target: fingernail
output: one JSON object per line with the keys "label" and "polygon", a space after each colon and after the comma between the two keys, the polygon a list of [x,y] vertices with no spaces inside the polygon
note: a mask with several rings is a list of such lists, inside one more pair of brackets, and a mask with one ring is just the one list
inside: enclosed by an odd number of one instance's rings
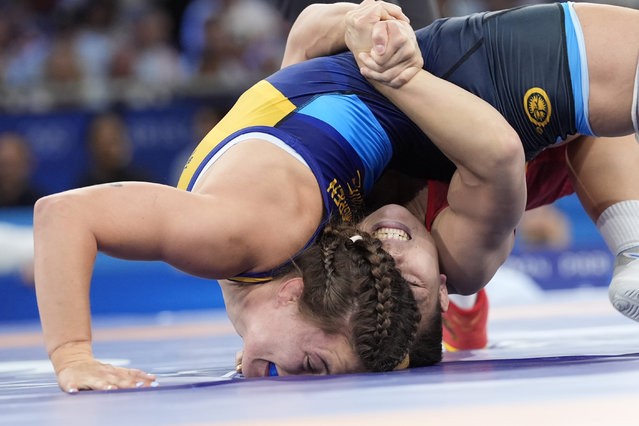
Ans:
{"label": "fingernail", "polygon": [[157,387],[159,386],[159,382],[155,381],[151,383],[150,386],[153,387]]}
{"label": "fingernail", "polygon": [[76,388],[72,388],[68,390],[68,393],[73,393],[78,392],[78,389]]}
{"label": "fingernail", "polygon": [[384,49],[384,45],[382,44],[379,44],[375,45],[375,48],[378,53],[382,53]]}
{"label": "fingernail", "polygon": [[144,382],[137,382],[136,384],[136,388],[142,387],[144,384]]}

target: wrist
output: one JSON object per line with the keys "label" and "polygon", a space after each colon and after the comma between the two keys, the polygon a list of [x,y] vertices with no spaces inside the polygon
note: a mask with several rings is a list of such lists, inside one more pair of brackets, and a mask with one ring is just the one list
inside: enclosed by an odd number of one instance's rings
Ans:
{"label": "wrist", "polygon": [[392,101],[396,96],[400,96],[401,93],[408,91],[407,87],[410,87],[412,80],[415,80],[415,76],[419,73],[420,69],[413,68],[403,70],[402,73],[397,75],[391,79],[379,79],[371,77],[367,77],[367,81],[380,93]]}
{"label": "wrist", "polygon": [[53,365],[56,374],[73,364],[87,360],[94,360],[90,341],[71,341],[63,344],[55,348],[49,353],[49,357]]}

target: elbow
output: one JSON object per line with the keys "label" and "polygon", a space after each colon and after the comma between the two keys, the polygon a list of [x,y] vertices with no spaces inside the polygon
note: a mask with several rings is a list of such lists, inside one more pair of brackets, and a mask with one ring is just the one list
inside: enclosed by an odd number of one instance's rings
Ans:
{"label": "elbow", "polygon": [[54,194],[43,197],[37,200],[34,206],[33,217],[34,225],[34,229],[41,228],[44,223],[53,216],[52,210],[56,207],[54,207],[58,201],[56,201],[60,198],[58,194]]}
{"label": "elbow", "polygon": [[493,148],[490,153],[490,158],[487,162],[487,169],[501,176],[523,176],[525,172],[525,155],[522,143],[517,133],[509,125],[507,128],[500,130],[494,140]]}
{"label": "elbow", "polygon": [[285,68],[296,63],[303,62],[306,58],[307,54],[306,50],[307,46],[311,42],[305,38],[307,38],[307,31],[305,27],[305,13],[314,5],[312,5],[303,10],[291,28],[286,43],[285,50],[280,68]]}
{"label": "elbow", "polygon": [[326,4],[315,3],[308,6],[302,10],[292,25],[287,38],[285,50],[281,66],[283,68],[309,59],[308,50],[318,42],[314,37],[316,32],[313,29],[314,22],[318,20],[317,16],[321,16],[327,6]]}
{"label": "elbow", "polygon": [[320,3],[312,3],[304,8],[300,13],[296,21],[307,19],[311,19],[311,17],[316,16],[318,12],[320,12],[327,7],[326,4]]}
{"label": "elbow", "polygon": [[[308,27],[312,28],[313,24],[317,19],[317,16],[321,16],[327,6],[327,4],[313,3],[303,9],[293,23],[289,32],[288,42],[296,42],[300,41],[299,38],[303,38],[302,35],[309,33]],[[296,44],[302,44],[301,42]]]}
{"label": "elbow", "polygon": [[498,152],[495,157],[502,165],[511,164],[519,166],[522,170],[525,164],[525,155],[522,142],[515,130],[508,126],[507,128],[501,131],[499,135],[496,139],[497,141],[496,145]]}
{"label": "elbow", "polygon": [[52,195],[45,196],[37,200],[34,206],[34,222],[41,222],[51,215],[52,210],[56,209],[62,203],[64,203],[64,194],[54,194]]}
{"label": "elbow", "polygon": [[61,193],[50,195],[38,199],[34,206],[34,233],[38,233],[50,226],[55,226],[63,217],[72,217],[76,210],[73,206],[73,196],[70,191]]}

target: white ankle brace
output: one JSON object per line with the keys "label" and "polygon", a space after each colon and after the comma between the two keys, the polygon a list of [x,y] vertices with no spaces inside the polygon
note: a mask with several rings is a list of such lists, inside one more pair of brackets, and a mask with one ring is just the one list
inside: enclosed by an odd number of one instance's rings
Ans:
{"label": "white ankle brace", "polygon": [[616,255],[630,248],[639,246],[639,200],[629,200],[614,204],[606,209],[596,221],[596,225],[611,251]]}

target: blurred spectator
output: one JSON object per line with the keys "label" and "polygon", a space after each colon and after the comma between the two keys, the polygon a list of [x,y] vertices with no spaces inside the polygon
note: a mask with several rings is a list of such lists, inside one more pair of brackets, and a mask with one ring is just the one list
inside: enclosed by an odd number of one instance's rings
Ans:
{"label": "blurred spectator", "polygon": [[[48,103],[55,103],[59,106],[70,106],[82,104],[85,99],[84,86],[85,88],[85,73],[76,50],[74,42],[74,30],[70,28],[58,34],[51,47],[50,52],[43,63],[41,80],[44,86],[44,93],[52,99],[45,101]],[[45,102],[44,98],[40,101]]]}
{"label": "blurred spectator", "polygon": [[165,10],[159,9],[147,9],[140,12],[133,22],[133,29],[129,39],[122,40],[115,53],[111,68],[112,77],[129,79],[136,84],[135,97],[128,100],[145,103],[155,102],[159,99],[168,99],[178,86],[182,84],[184,75],[181,64],[178,50],[170,42],[172,23]]}
{"label": "blurred spectator", "polygon": [[157,8],[146,12],[135,22],[134,39],[135,45],[138,50],[135,69],[137,79],[150,86],[167,86],[171,87],[180,82],[181,72],[178,52],[176,48],[170,44],[171,22],[165,11]]}
{"label": "blurred spectator", "polygon": [[5,69],[8,58],[8,54],[10,50],[12,42],[13,31],[13,27],[8,17],[0,13],[0,69]]}
{"label": "blurred spectator", "polygon": [[25,2],[10,2],[3,5],[0,12],[8,28],[9,39],[5,41],[6,45],[3,54],[2,82],[6,85],[7,93],[6,98],[2,100],[11,107],[35,109],[40,107],[40,81],[42,65],[49,52],[50,42],[39,21],[28,8]]}
{"label": "blurred spectator", "polygon": [[37,190],[32,187],[30,182],[33,168],[31,150],[26,140],[20,135],[16,133],[4,133],[0,135],[0,207],[15,206],[32,206],[41,195]]}
{"label": "blurred spectator", "polygon": [[263,0],[234,0],[226,10],[224,16],[224,23],[226,30],[233,38],[236,44],[242,48],[242,63],[251,71],[258,72],[265,76],[279,69],[285,46],[285,40],[289,30],[289,26],[274,8]]}
{"label": "blurred spectator", "polygon": [[251,77],[249,70],[242,63],[242,47],[236,44],[232,36],[226,29],[222,22],[223,17],[213,17],[206,22],[204,29],[205,36],[203,49],[199,57],[196,72],[200,79],[210,86],[225,87],[239,87],[245,84]]}
{"label": "blurred spectator", "polygon": [[132,155],[132,145],[129,139],[124,121],[118,114],[108,112],[96,116],[89,125],[88,136],[88,145],[91,161],[91,167],[89,171],[79,182],[79,186],[85,186],[120,181],[147,181],[151,180],[147,174],[131,165]]}
{"label": "blurred spectator", "polygon": [[[207,23],[214,21],[219,22],[218,18],[221,12],[226,6],[227,0],[191,0],[185,8],[182,17],[180,25],[180,44],[185,65],[192,73],[197,67],[201,57],[205,51],[205,42],[207,30],[206,27]],[[216,26],[221,29],[221,24]]]}
{"label": "blurred spectator", "polygon": [[[64,0],[13,1],[0,0],[0,109],[37,111],[50,110],[58,106],[87,106],[101,109],[122,103],[137,106],[151,105],[186,93],[199,97],[213,94],[242,90],[278,69],[291,22],[283,18],[293,19],[310,0],[192,0],[188,2],[140,0]],[[440,12],[442,16],[456,16],[478,11],[500,9],[550,1],[546,0],[390,0],[403,7],[415,26],[425,25]],[[592,0],[598,2],[616,4],[638,8],[639,0]]]}
{"label": "blurred spectator", "polygon": [[187,36],[196,41],[195,47],[190,45],[184,53],[184,62],[190,65],[197,77],[212,86],[229,89],[244,88],[279,69],[284,50],[286,37],[289,26],[274,8],[264,0],[222,0],[216,2],[196,1],[198,6],[210,13],[207,20],[193,19],[188,8],[185,12],[183,26],[187,24],[186,18],[199,25],[201,35],[196,38],[193,28],[182,34],[183,46]]}
{"label": "blurred spectator", "polygon": [[109,64],[108,74],[110,78],[118,80],[133,78],[134,74],[135,51],[133,47],[127,43],[123,43],[114,53]]}
{"label": "blurred spectator", "polygon": [[522,244],[522,249],[546,249],[559,250],[566,249],[571,243],[572,230],[570,220],[563,212],[552,205],[545,205],[525,212],[517,230],[517,236]]}
{"label": "blurred spectator", "polygon": [[190,156],[197,145],[219,121],[223,115],[221,111],[211,106],[204,106],[199,109],[193,117],[192,128],[192,134],[191,143],[180,153],[176,155],[173,161],[171,169],[171,175],[168,182],[172,185],[177,185],[181,174]]}
{"label": "blurred spectator", "polygon": [[123,32],[116,19],[119,11],[117,0],[89,0],[81,3],[81,9],[77,12],[78,20],[78,27],[75,39],[75,47],[77,55],[86,75],[85,98],[90,105],[103,108],[109,99],[109,66],[113,58],[115,46]]}

